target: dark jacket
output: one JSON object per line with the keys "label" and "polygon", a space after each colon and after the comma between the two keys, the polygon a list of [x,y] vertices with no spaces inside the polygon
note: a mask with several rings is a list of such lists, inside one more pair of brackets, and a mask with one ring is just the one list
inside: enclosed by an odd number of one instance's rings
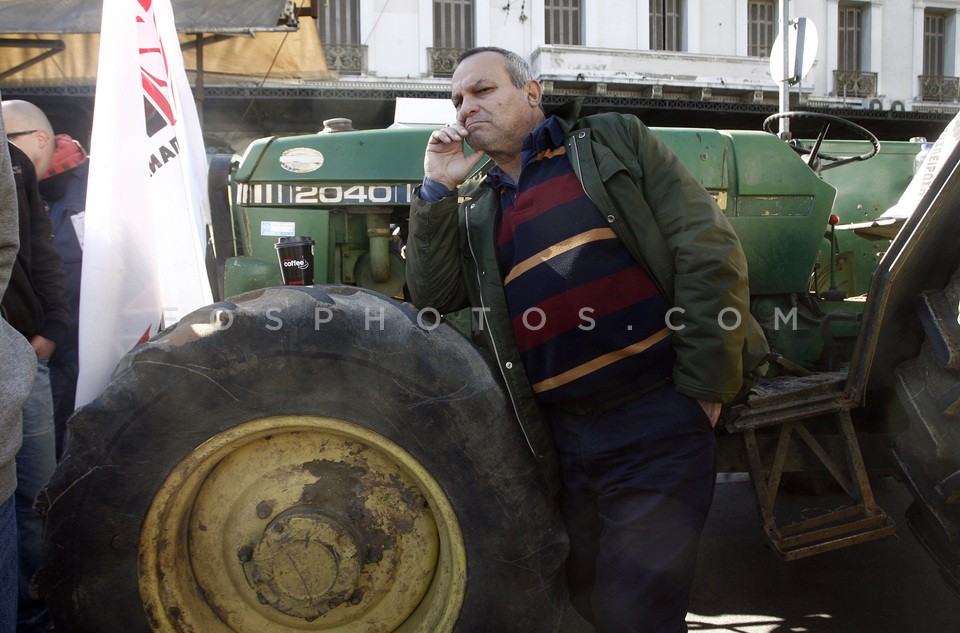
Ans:
{"label": "dark jacket", "polygon": [[[3,319],[0,319],[0,503],[5,503],[13,493],[17,484],[15,459],[22,442],[21,410],[24,402],[30,393],[36,373],[36,355],[27,340]],[[0,297],[4,297],[11,271],[15,263],[19,246],[16,205],[17,201],[16,184],[12,172],[9,153],[1,150],[6,143],[2,120],[0,116]]]}
{"label": "dark jacket", "polygon": [[47,208],[53,231],[53,244],[63,261],[63,268],[65,279],[65,297],[71,313],[74,339],[78,325],[82,260],[82,249],[72,217],[83,212],[85,207],[89,164],[89,160],[84,160],[81,164],[74,168],[41,180],[39,186],[42,199],[47,202]]}
{"label": "dark jacket", "polygon": [[[682,328],[672,334],[677,358],[672,378],[678,390],[699,400],[729,402],[740,393],[745,376],[761,364],[769,352],[761,328],[750,315],[747,264],[737,236],[711,196],[665,144],[635,117],[611,113],[580,118],[578,101],[555,112],[564,126],[567,154],[585,190],[618,237],[650,275],[673,307],[685,310],[671,321]],[[495,229],[499,207],[499,197],[476,178],[462,186],[458,195],[431,205],[417,198],[411,208],[406,277],[413,303],[447,313],[468,306],[484,309],[483,328],[500,368],[530,447],[548,469],[554,462],[552,442],[521,364],[506,305],[496,255]],[[727,331],[717,322],[718,314],[731,307],[743,317],[738,327]]]}
{"label": "dark jacket", "polygon": [[70,313],[64,297],[64,277],[62,260],[53,245],[52,226],[38,190],[35,169],[29,158],[18,147],[8,143],[17,193],[20,247],[11,275],[9,285],[0,305],[5,319],[29,340],[38,334],[59,344],[63,341],[70,328]]}

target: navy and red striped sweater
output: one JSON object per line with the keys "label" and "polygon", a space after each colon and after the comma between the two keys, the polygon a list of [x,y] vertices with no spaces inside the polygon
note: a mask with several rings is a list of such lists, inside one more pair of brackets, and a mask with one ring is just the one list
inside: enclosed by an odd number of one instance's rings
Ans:
{"label": "navy and red striped sweater", "polygon": [[566,155],[563,130],[555,118],[550,116],[524,141],[519,184],[496,167],[489,172],[485,183],[501,193],[501,214],[498,232],[498,255],[515,336],[532,387],[542,405],[587,401],[624,386],[640,389],[668,378],[672,371],[674,356],[665,317],[670,306],[647,274],[618,239],[584,191]]}

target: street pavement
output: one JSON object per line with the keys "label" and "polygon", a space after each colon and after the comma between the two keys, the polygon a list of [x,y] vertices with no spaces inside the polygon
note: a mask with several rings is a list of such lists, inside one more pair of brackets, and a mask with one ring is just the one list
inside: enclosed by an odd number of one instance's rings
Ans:
{"label": "street pavement", "polygon": [[[767,547],[749,482],[745,475],[721,475],[702,543],[688,621],[690,632],[729,633],[960,633],[960,599],[944,584],[937,568],[909,531],[902,513],[912,500],[901,484],[888,477],[873,482],[877,502],[897,523],[897,535],[786,563]],[[822,497],[782,493],[778,502],[787,512],[803,511],[805,516],[813,516],[824,511]],[[559,633],[592,633],[592,628],[570,609]]]}

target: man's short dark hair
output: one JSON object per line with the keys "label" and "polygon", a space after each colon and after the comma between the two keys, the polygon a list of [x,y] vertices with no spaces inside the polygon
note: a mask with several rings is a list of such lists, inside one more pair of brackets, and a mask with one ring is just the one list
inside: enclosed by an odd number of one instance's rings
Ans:
{"label": "man's short dark hair", "polygon": [[461,53],[458,59],[458,63],[471,56],[482,53],[489,52],[497,53],[505,58],[507,62],[508,73],[512,83],[516,88],[521,89],[530,81],[534,79],[529,66],[523,58],[511,51],[502,48],[491,46],[474,47]]}

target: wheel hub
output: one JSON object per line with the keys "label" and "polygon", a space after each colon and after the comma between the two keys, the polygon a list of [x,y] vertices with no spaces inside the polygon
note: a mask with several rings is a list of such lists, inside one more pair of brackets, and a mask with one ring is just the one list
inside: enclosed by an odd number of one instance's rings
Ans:
{"label": "wheel hub", "polygon": [[344,525],[335,519],[308,508],[295,508],[277,516],[267,527],[253,550],[250,562],[250,578],[261,602],[289,615],[311,619],[316,618],[354,597],[358,590],[365,549]]}
{"label": "wheel hub", "polygon": [[172,472],[154,498],[141,535],[139,574],[144,605],[152,630],[215,633],[294,633],[310,631],[387,633],[393,631],[451,631],[465,592],[466,565],[463,543],[454,512],[436,481],[408,453],[382,436],[348,422],[324,417],[268,417],[236,426],[202,443]]}

